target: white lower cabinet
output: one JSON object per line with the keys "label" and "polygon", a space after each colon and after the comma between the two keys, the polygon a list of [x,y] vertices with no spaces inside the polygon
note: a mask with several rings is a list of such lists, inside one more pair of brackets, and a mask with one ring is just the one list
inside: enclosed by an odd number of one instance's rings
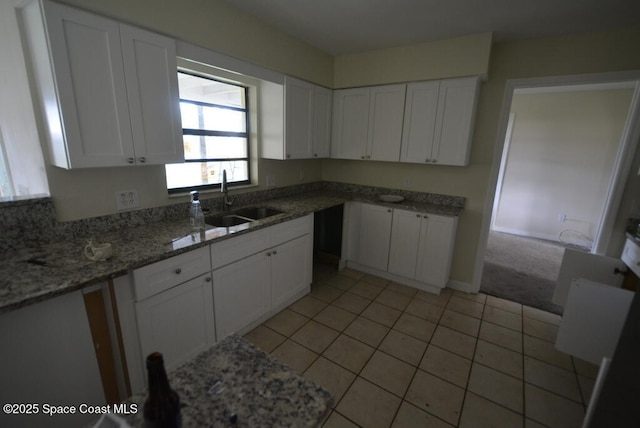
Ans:
{"label": "white lower cabinet", "polygon": [[168,371],[191,359],[215,343],[215,330],[211,281],[211,274],[207,273],[137,303],[136,309],[140,339],[140,345],[143,357],[157,351],[162,353]]}
{"label": "white lower cabinet", "polygon": [[121,332],[132,393],[143,392],[146,384],[144,362],[148,354],[157,351],[163,353],[166,368],[170,370],[188,361],[207,348],[232,333],[241,334],[309,292],[312,277],[313,239],[313,213],[306,216],[230,238],[134,270],[131,275],[114,280]]}
{"label": "white lower cabinet", "polygon": [[[219,340],[233,333],[242,333],[264,319],[264,318],[309,292],[312,273],[313,229],[313,215],[304,217],[268,228],[269,234],[266,248],[262,248],[259,252],[225,265],[213,271],[213,283],[217,339]],[[232,241],[212,245],[212,258],[214,265],[222,259],[215,254],[225,251]],[[246,245],[256,251],[255,241],[247,241]],[[233,243],[233,248],[237,250],[237,246]]]}
{"label": "white lower cabinet", "polygon": [[411,278],[415,278],[416,269],[418,257],[418,249],[420,242],[420,230],[422,222],[422,215],[419,213],[395,209],[393,215],[393,235],[390,241],[388,271],[395,274]]}
{"label": "white lower cabinet", "polygon": [[213,272],[213,284],[217,333],[218,341],[232,333],[240,330],[244,327],[265,314],[270,309],[269,288],[270,261],[265,251],[230,264]]}
{"label": "white lower cabinet", "polygon": [[394,209],[388,271],[393,273],[442,288],[446,286],[449,276],[457,221],[457,217],[451,217]]}
{"label": "white lower cabinet", "polygon": [[361,264],[380,270],[387,270],[390,237],[392,225],[392,209],[381,206],[362,204],[360,215],[360,229],[357,261]]}
{"label": "white lower cabinet", "polygon": [[447,285],[451,266],[457,223],[457,217],[429,214],[362,203],[351,203],[349,215],[347,236],[348,259],[346,265],[360,270],[432,292],[438,292]]}
{"label": "white lower cabinet", "polygon": [[285,305],[302,291],[309,287],[311,283],[312,265],[312,248],[313,244],[311,235],[307,234],[279,246],[274,249],[270,257],[271,265],[271,307],[276,310]]}

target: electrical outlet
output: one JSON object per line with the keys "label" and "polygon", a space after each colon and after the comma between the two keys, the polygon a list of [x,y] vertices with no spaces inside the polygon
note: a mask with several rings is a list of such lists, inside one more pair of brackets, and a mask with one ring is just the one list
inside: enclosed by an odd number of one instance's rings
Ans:
{"label": "electrical outlet", "polygon": [[558,222],[566,222],[567,220],[567,215],[565,214],[559,214],[558,217]]}
{"label": "electrical outlet", "polygon": [[275,187],[276,185],[276,176],[274,175],[267,175],[266,178],[266,186],[269,187]]}
{"label": "electrical outlet", "polygon": [[119,191],[115,192],[116,203],[116,207],[118,211],[124,210],[128,210],[133,209],[139,207],[139,200],[137,190],[127,190],[123,191]]}
{"label": "electrical outlet", "polygon": [[299,170],[299,180],[302,181],[303,181],[305,177],[305,173],[304,170]]}
{"label": "electrical outlet", "polygon": [[410,176],[405,176],[403,180],[403,188],[407,189],[411,188],[411,183],[412,181]]}

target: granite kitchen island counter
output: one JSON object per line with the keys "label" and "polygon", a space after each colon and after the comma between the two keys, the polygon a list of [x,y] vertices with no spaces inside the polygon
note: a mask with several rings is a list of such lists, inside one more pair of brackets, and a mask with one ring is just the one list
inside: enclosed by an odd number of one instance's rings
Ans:
{"label": "granite kitchen island counter", "polygon": [[[233,335],[227,337],[205,352],[168,374],[170,385],[180,396],[183,427],[318,427],[331,410],[333,399],[327,391],[310,380],[302,377],[287,366],[275,360],[239,336]],[[130,398],[127,402],[137,404],[139,411],[133,415],[123,416],[132,427],[141,427],[143,423],[143,406],[146,395],[140,394]],[[232,413],[238,416],[235,425],[231,420]]]}

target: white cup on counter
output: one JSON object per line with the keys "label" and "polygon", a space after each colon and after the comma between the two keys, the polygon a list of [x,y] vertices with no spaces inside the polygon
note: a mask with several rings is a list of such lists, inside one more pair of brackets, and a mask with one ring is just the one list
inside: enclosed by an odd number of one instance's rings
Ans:
{"label": "white cup on counter", "polygon": [[97,243],[89,242],[89,244],[85,246],[84,251],[85,256],[90,260],[99,261],[103,261],[109,259],[113,254],[113,249],[111,243]]}

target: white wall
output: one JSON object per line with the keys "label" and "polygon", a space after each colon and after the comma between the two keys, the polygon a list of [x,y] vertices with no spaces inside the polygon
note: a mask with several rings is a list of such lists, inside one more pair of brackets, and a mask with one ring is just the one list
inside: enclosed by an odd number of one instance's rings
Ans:
{"label": "white wall", "polygon": [[[514,116],[513,128],[508,149],[496,211],[494,215],[494,230],[546,239],[557,240],[562,232],[562,240],[582,244],[589,243],[581,239],[573,240],[583,235],[593,240],[606,196],[617,151],[633,94],[633,89],[587,91],[515,94],[512,101],[511,112]],[[557,218],[562,214],[567,215],[567,221],[561,223]]]}

